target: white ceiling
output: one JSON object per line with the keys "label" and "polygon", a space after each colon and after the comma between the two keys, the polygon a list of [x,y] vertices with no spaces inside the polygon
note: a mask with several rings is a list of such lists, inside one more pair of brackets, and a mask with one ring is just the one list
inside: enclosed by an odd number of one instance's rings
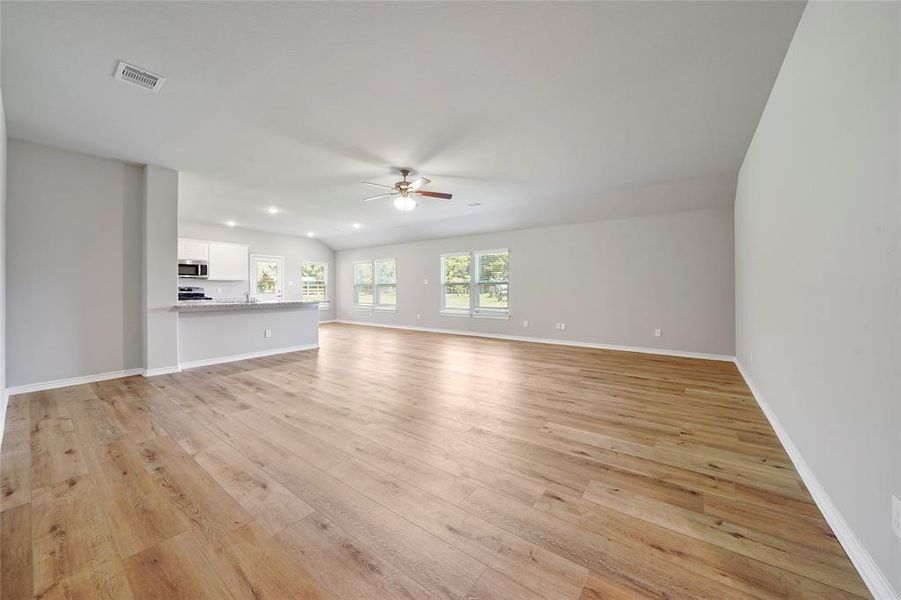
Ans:
{"label": "white ceiling", "polygon": [[[618,3],[235,3],[68,3],[4,2],[2,12],[2,87],[10,136],[131,161],[164,165],[181,170],[180,218],[214,224],[231,218],[246,228],[301,235],[311,231],[336,248],[731,204],[735,176],[804,5],[782,2]],[[429,189],[454,193],[453,201],[425,200],[412,213],[399,213],[387,202],[361,203],[377,189],[359,184],[363,179],[393,184],[392,166],[408,166],[433,180]],[[117,81],[111,76],[120,58],[167,77],[159,96]],[[283,211],[274,217],[264,210],[272,204]]]}

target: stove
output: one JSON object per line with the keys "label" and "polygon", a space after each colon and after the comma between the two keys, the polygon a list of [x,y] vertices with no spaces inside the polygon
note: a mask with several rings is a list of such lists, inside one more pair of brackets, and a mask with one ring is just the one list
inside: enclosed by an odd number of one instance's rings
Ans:
{"label": "stove", "polygon": [[205,295],[205,291],[203,287],[187,286],[178,286],[178,301],[193,300],[212,300],[212,298]]}

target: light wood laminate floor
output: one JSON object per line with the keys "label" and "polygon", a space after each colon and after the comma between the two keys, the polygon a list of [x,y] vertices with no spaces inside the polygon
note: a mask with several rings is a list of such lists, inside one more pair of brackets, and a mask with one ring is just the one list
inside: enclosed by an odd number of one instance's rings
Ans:
{"label": "light wood laminate floor", "polygon": [[733,364],[729,363],[334,324],[321,327],[321,349],[199,369],[148,379],[135,377],[12,397],[2,449],[2,598],[321,598],[658,598],[832,598],[868,595],[866,589],[814,504]]}

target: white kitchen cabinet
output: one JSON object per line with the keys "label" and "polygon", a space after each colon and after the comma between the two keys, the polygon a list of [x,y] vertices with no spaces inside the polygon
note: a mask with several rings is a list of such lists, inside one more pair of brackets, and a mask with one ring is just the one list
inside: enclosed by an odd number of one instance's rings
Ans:
{"label": "white kitchen cabinet", "polygon": [[247,281],[249,272],[249,246],[211,241],[208,245],[209,280],[228,281]]}
{"label": "white kitchen cabinet", "polygon": [[183,239],[179,239],[178,244],[178,256],[179,260],[209,261],[209,242],[199,240]]}

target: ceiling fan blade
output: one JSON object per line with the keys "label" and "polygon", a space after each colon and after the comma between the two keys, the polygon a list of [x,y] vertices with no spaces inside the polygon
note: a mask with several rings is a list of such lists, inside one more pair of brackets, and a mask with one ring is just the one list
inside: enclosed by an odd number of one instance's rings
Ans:
{"label": "ceiling fan blade", "polygon": [[421,177],[414,181],[410,185],[410,189],[415,191],[431,182],[428,178]]}
{"label": "ceiling fan blade", "polygon": [[398,192],[395,192],[391,193],[383,194],[363,199],[363,202],[366,202],[393,196],[398,195]]}
{"label": "ceiling fan blade", "polygon": [[448,199],[448,200],[452,198],[452,194],[446,193],[435,192],[427,191],[418,191],[415,193],[421,196],[439,198],[444,199]]}
{"label": "ceiling fan blade", "polygon": [[370,182],[365,182],[364,180],[363,184],[390,189],[395,190],[394,186],[392,186],[381,184]]}

